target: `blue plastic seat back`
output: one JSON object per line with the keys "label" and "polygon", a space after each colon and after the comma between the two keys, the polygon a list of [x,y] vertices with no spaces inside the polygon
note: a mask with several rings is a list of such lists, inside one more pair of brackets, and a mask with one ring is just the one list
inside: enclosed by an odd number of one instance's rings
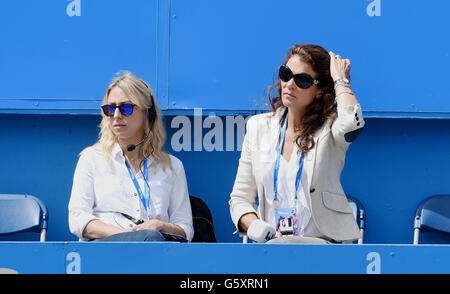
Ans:
{"label": "blue plastic seat back", "polygon": [[365,229],[365,209],[362,203],[354,197],[350,196],[346,196],[349,204],[353,211],[353,215],[360,229]]}
{"label": "blue plastic seat back", "polygon": [[40,200],[35,197],[28,195],[0,194],[0,235],[10,234],[28,231],[39,232],[43,229],[47,229],[47,211],[45,206]]}
{"label": "blue plastic seat back", "polygon": [[424,200],[419,206],[416,212],[416,217],[419,221],[418,223],[420,228],[431,229],[443,232],[450,233],[450,195],[436,195],[431,197]]}

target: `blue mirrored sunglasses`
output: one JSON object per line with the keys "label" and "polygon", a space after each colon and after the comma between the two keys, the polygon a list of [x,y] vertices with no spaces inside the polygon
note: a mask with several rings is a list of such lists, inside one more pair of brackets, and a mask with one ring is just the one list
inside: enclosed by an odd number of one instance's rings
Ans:
{"label": "blue mirrored sunglasses", "polygon": [[105,115],[110,117],[114,116],[116,109],[118,108],[121,114],[125,116],[129,116],[133,113],[134,107],[136,105],[129,103],[125,103],[120,105],[119,106],[111,104],[101,106],[102,110]]}

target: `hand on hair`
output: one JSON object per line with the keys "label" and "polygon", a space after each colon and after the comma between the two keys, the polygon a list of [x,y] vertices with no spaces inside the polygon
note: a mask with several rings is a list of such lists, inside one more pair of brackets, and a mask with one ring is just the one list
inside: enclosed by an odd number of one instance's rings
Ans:
{"label": "hand on hair", "polygon": [[350,82],[350,77],[351,63],[349,59],[342,59],[340,55],[337,55],[331,51],[329,52],[330,58],[330,73],[334,81],[335,81],[341,78],[347,78]]}

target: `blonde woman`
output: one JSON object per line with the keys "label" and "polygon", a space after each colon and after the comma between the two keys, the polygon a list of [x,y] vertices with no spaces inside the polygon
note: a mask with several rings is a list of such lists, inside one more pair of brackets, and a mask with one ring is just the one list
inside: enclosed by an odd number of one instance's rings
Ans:
{"label": "blonde woman", "polygon": [[79,237],[80,241],[94,240],[111,241],[190,241],[193,236],[192,218],[187,183],[183,165],[180,160],[161,150],[166,138],[160,112],[152,91],[149,85],[129,72],[125,72],[113,79],[106,91],[102,107],[102,118],[98,142],[82,151],[74,173],[73,184],[69,206],[69,223],[70,231]]}

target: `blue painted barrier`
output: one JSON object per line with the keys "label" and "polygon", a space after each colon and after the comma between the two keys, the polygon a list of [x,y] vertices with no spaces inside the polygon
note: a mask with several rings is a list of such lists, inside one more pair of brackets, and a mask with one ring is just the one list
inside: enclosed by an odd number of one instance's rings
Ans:
{"label": "blue painted barrier", "polygon": [[359,274],[450,274],[450,246],[446,245],[366,245],[282,244],[267,244],[181,243],[128,243],[48,242],[44,243],[34,242],[0,242],[0,268],[8,268],[24,274],[40,274],[44,273],[59,274],[192,274]]}

